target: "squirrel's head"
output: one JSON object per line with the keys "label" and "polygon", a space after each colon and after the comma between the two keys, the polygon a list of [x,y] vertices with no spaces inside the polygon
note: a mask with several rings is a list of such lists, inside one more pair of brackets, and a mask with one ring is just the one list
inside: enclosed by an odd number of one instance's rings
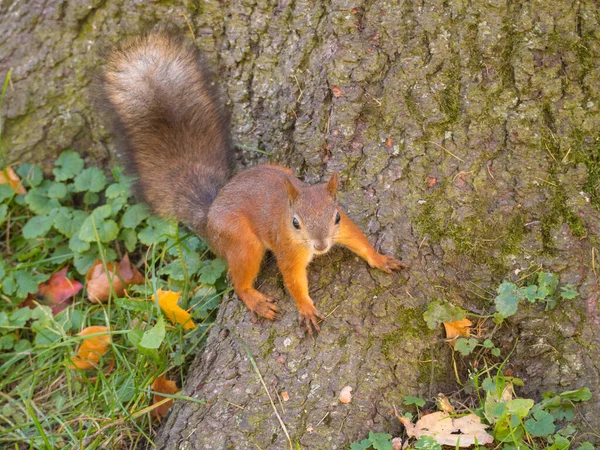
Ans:
{"label": "squirrel's head", "polygon": [[312,186],[302,187],[294,186],[290,180],[286,178],[285,183],[290,205],[290,213],[288,217],[291,234],[298,242],[306,243],[314,254],[324,254],[332,247],[341,219],[337,202],[338,176],[335,172],[327,183]]}

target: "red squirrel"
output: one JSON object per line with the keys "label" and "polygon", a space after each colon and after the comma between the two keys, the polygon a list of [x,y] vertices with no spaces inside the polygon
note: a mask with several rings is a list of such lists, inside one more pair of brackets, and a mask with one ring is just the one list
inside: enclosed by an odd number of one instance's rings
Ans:
{"label": "red squirrel", "polygon": [[259,292],[253,286],[266,250],[273,251],[287,288],[299,309],[299,322],[311,333],[319,328],[318,318],[322,318],[309,295],[307,268],[314,256],[328,252],[333,245],[341,244],[367,261],[370,266],[389,272],[408,267],[397,258],[380,254],[370,244],[364,234],[340,208],[337,202],[338,176],[334,173],[327,183],[310,186],[295,177],[290,169],[276,165],[259,165],[242,171],[233,177],[234,149],[231,140],[228,115],[198,50],[184,43],[182,38],[162,32],[155,32],[142,37],[131,38],[109,52],[102,79],[103,93],[114,118],[115,130],[128,170],[138,176],[136,191],[154,212],[164,217],[180,220],[206,239],[216,254],[226,259],[235,292],[251,311],[269,320],[275,319],[280,311],[274,299]]}

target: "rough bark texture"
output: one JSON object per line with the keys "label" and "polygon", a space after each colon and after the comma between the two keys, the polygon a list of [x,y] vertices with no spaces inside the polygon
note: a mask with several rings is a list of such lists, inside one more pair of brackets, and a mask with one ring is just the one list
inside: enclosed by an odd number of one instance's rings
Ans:
{"label": "rough bark texture", "polygon": [[[341,174],[341,198],[346,210],[384,252],[402,255],[412,269],[392,276],[366,269],[365,264],[340,249],[314,262],[310,270],[311,293],[319,309],[329,315],[318,338],[307,338],[296,325],[297,313],[271,263],[265,270],[263,289],[277,295],[286,312],[281,322],[252,324],[245,308],[234,298],[224,302],[204,353],[199,355],[184,387],[187,394],[206,400],[206,405],[177,402],[157,439],[159,448],[287,448],[287,440],[244,347],[253,357],[294,442],[311,449],[339,449],[371,430],[397,432],[400,428],[390,411],[406,395],[426,395],[447,389],[454,379],[447,348],[434,342],[442,333],[428,331],[421,317],[428,302],[439,297],[474,310],[486,309],[499,282],[540,263],[577,287],[581,296],[547,314],[532,306],[513,318],[503,332],[509,345],[519,338],[512,360],[514,374],[525,379],[523,394],[538,395],[546,391],[590,387],[595,397],[582,407],[579,419],[600,430],[600,318],[596,269],[599,247],[600,201],[600,13],[594,1],[435,0],[427,1],[248,1],[153,2],[8,0],[0,4],[0,76],[15,67],[3,114],[7,119],[3,141],[13,160],[43,160],[68,146],[104,163],[110,159],[110,140],[101,125],[103,119],[90,106],[88,84],[99,63],[95,51],[100,38],[110,42],[160,23],[175,23],[183,29],[193,29],[196,41],[215,64],[231,109],[236,142],[273,153],[273,159],[288,164],[309,183],[319,181],[337,169]],[[336,401],[340,388],[352,385],[355,400],[347,406]],[[242,159],[245,164],[265,157],[245,150]],[[275,394],[284,391],[291,397],[282,410]]]}

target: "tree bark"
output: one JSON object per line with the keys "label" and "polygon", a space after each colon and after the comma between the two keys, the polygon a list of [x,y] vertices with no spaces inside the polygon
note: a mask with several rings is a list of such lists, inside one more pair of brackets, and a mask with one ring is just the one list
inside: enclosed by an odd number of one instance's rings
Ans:
{"label": "tree bark", "polygon": [[[158,448],[289,448],[288,439],[273,409],[277,409],[293,443],[309,449],[340,449],[372,430],[396,433],[401,429],[392,412],[405,395],[428,395],[456,389],[448,348],[439,342],[442,332],[428,330],[421,316],[430,300],[444,299],[475,311],[487,310],[502,279],[516,280],[539,265],[577,287],[581,296],[546,314],[537,306],[524,307],[502,330],[507,352],[517,343],[509,365],[526,384],[518,393],[538,396],[542,393],[589,386],[595,396],[580,408],[578,419],[588,432],[600,428],[600,325],[598,270],[600,207],[600,13],[593,0],[540,2],[435,0],[418,3],[410,1],[203,1],[199,3],[57,2],[34,0],[0,4],[0,76],[15,67],[2,114],[7,118],[3,142],[11,160],[42,160],[69,146],[102,163],[110,160],[110,138],[101,126],[102,118],[91,106],[88,86],[100,63],[95,51],[101,38],[108,43],[161,23],[174,23],[191,33],[216,69],[232,114],[235,141],[240,145],[240,166],[269,159],[289,165],[308,183],[324,180],[335,170],[341,173],[341,203],[382,252],[401,255],[412,268],[394,276],[374,271],[342,249],[317,259],[309,269],[310,291],[318,309],[328,315],[318,336],[310,338],[296,325],[297,313],[272,263],[265,265],[261,289],[277,296],[285,314],[279,323],[253,323],[245,307],[234,297],[224,301],[206,347],[194,363],[184,388],[186,394],[206,401],[205,405],[177,401],[158,436]],[[336,401],[340,389],[352,385],[354,400],[346,406]],[[290,401],[279,401],[284,390]],[[247,147],[269,152],[268,157]]]}

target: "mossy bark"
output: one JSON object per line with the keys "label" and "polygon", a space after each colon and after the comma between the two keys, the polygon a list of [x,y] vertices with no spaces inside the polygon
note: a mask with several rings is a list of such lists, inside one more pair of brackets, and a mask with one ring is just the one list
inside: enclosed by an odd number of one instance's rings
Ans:
{"label": "mossy bark", "polygon": [[[0,77],[13,67],[12,83],[2,113],[7,120],[2,142],[12,160],[45,160],[68,146],[99,162],[111,162],[111,141],[91,103],[89,84],[100,63],[95,48],[161,23],[173,23],[190,32],[216,68],[232,113],[236,143],[268,152],[272,156],[241,149],[240,165],[269,159],[290,165],[306,182],[319,182],[335,171],[341,172],[341,203],[383,252],[401,255],[412,269],[390,276],[370,269],[342,249],[316,260],[310,268],[311,293],[319,309],[328,315],[317,338],[306,337],[296,324],[297,312],[272,264],[266,264],[263,289],[278,296],[285,313],[280,323],[252,323],[248,312],[235,297],[224,302],[204,353],[199,355],[185,386],[185,394],[206,400],[206,405],[177,402],[158,436],[159,448],[287,448],[287,440],[246,351],[252,355],[291,437],[305,449],[339,449],[371,430],[399,432],[392,410],[405,395],[425,395],[452,388],[453,370],[438,332],[427,331],[421,315],[429,301],[440,297],[473,310],[488,309],[495,287],[504,279],[517,279],[537,264],[560,275],[561,282],[575,284],[581,295],[548,314],[535,307],[527,308],[502,330],[517,344],[511,360],[513,374],[525,380],[524,395],[589,386],[595,397],[581,408],[580,423],[600,430],[600,322],[598,272],[600,208],[600,16],[594,0],[544,2],[435,0],[418,3],[410,1],[282,1],[122,2],[111,0],[80,2],[26,1],[0,3]],[[337,394],[345,384],[353,387],[354,401],[347,406],[337,403]],[[280,404],[276,394],[285,390],[291,399]]]}

